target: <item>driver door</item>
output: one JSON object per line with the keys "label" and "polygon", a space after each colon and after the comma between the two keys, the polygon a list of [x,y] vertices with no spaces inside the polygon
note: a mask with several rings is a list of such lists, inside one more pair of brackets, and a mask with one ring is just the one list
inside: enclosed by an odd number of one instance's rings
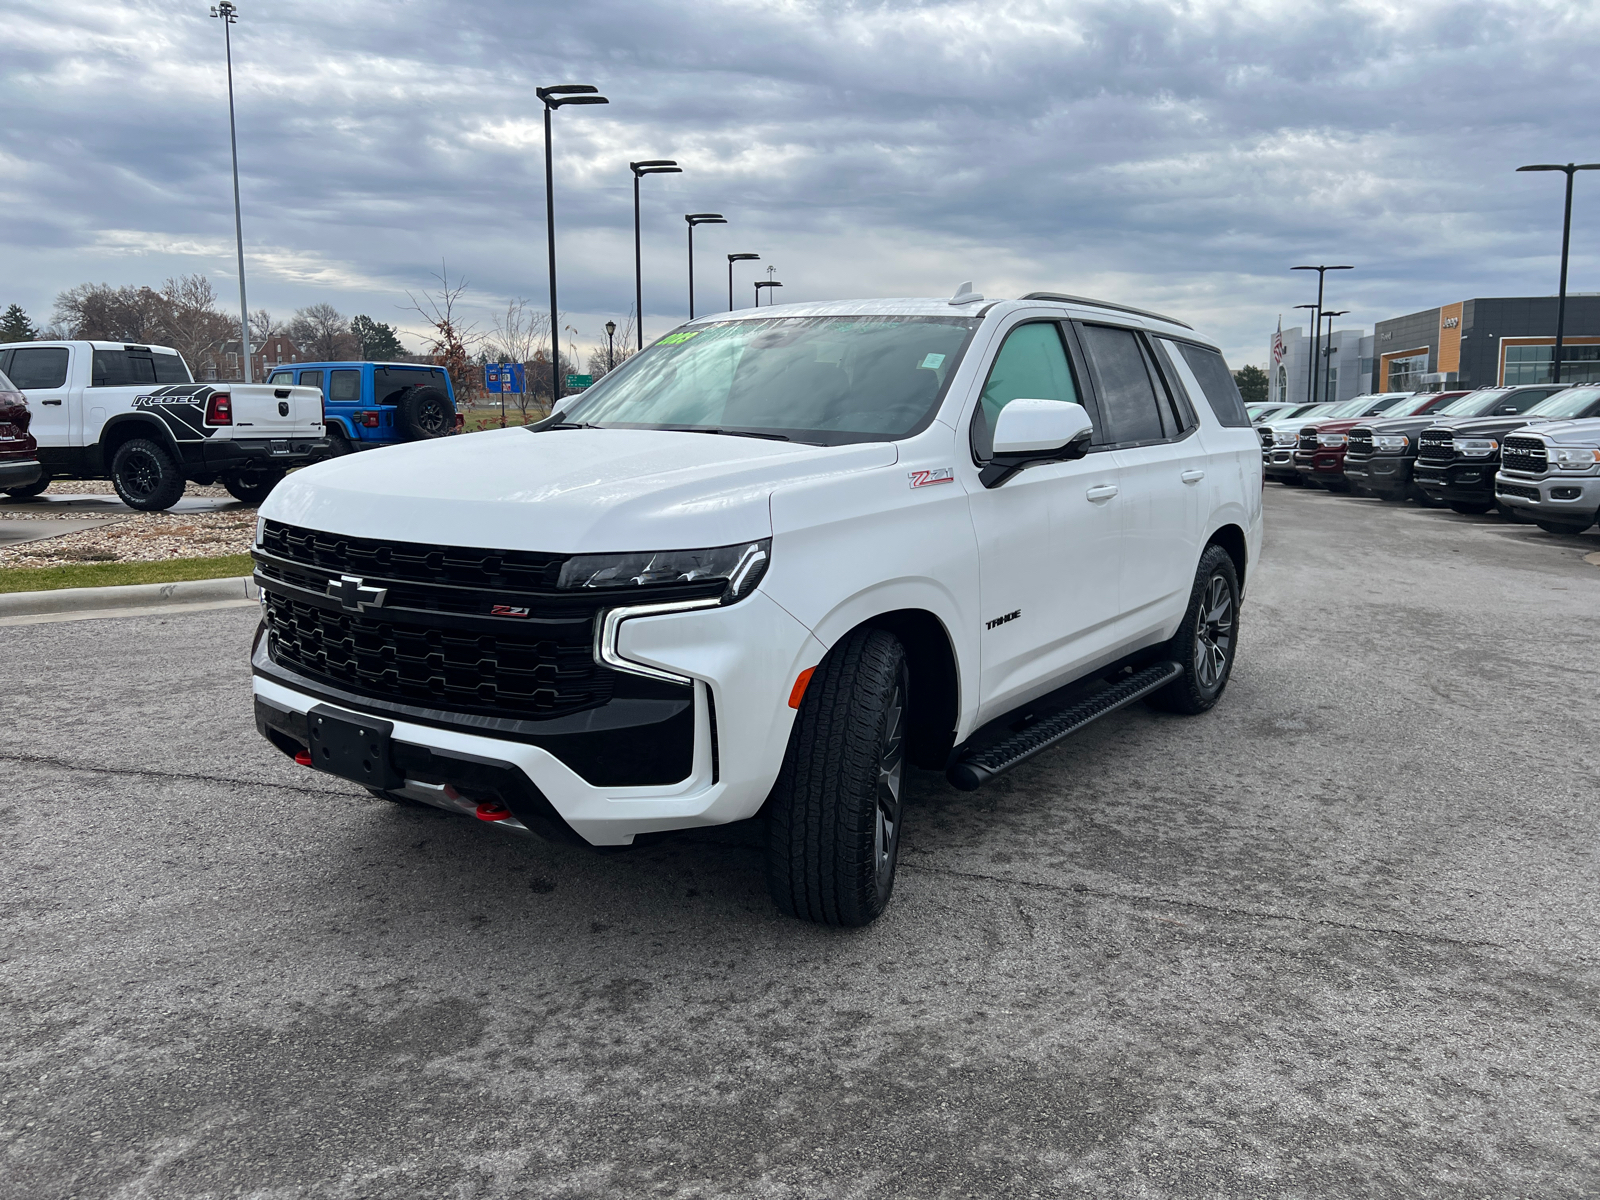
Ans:
{"label": "driver door", "polygon": [[[980,645],[981,681],[979,721],[988,720],[1071,680],[1114,646],[1119,612],[1119,542],[1118,467],[1113,455],[1094,448],[1082,459],[1027,468],[991,490],[974,479],[969,483],[969,505],[979,548],[981,612]],[[993,424],[1007,403],[1023,397],[1086,404],[1081,371],[1058,321],[1028,321],[1010,329],[991,363],[968,429],[973,463],[980,466],[992,456]]]}

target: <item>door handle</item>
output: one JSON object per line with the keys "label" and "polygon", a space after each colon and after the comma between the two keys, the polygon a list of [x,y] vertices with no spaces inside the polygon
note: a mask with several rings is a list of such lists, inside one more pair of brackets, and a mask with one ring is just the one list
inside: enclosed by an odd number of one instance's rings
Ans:
{"label": "door handle", "polygon": [[1203,470],[1193,469],[1182,472],[1180,477],[1185,484],[1194,484],[1205,478],[1205,473]]}
{"label": "door handle", "polygon": [[1086,497],[1090,502],[1097,502],[1111,499],[1119,493],[1116,485],[1098,485],[1087,488]]}
{"label": "door handle", "polygon": [[62,399],[46,399],[41,401],[41,405],[51,405],[58,406],[62,404]]}

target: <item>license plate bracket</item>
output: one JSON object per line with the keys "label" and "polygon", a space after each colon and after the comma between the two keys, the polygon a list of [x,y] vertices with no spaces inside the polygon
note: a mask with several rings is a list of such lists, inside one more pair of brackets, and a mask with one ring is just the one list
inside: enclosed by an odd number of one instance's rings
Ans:
{"label": "license plate bracket", "polygon": [[403,776],[394,768],[391,751],[392,723],[341,710],[325,705],[317,705],[307,715],[312,761],[316,768],[370,788],[389,790],[403,786]]}

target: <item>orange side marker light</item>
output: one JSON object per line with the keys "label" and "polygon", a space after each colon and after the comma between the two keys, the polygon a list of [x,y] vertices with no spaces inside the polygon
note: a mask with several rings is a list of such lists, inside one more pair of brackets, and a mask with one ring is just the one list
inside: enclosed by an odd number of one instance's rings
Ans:
{"label": "orange side marker light", "polygon": [[816,668],[812,667],[806,669],[799,674],[789,696],[788,705],[794,709],[799,708],[810,680]]}

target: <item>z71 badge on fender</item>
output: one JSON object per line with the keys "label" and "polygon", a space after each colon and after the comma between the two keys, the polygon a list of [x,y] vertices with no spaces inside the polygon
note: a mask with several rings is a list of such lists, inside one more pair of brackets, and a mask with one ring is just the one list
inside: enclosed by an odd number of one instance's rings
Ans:
{"label": "z71 badge on fender", "polygon": [[912,489],[938,484],[954,482],[953,468],[946,468],[926,469],[909,472],[910,485]]}

